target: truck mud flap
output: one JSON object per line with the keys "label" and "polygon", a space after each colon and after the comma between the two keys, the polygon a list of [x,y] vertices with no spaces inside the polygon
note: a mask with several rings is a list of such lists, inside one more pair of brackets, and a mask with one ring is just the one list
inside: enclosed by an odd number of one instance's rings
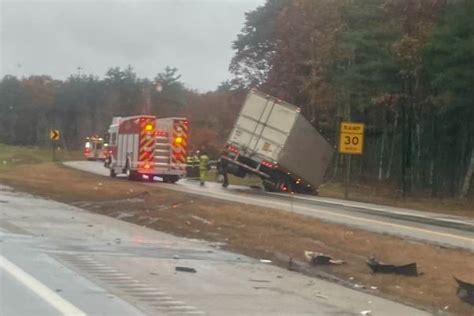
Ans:
{"label": "truck mud flap", "polygon": [[411,263],[403,265],[396,265],[384,263],[379,261],[372,257],[367,260],[367,264],[371,269],[375,273],[383,273],[396,274],[410,276],[418,276],[419,274],[417,270],[417,263]]}

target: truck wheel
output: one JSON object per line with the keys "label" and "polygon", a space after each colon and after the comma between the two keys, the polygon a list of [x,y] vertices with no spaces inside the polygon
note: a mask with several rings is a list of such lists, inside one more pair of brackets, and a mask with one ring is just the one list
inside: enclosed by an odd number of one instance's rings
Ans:
{"label": "truck wheel", "polygon": [[271,192],[275,192],[277,191],[275,187],[275,184],[269,181],[264,180],[262,183],[265,190],[266,191]]}
{"label": "truck wheel", "polygon": [[128,172],[128,179],[132,181],[136,181],[140,180],[140,175],[137,171],[131,170],[128,169],[127,174]]}
{"label": "truck wheel", "polygon": [[114,177],[113,178],[117,176],[117,175],[114,168],[110,168],[109,171],[110,177]]}
{"label": "truck wheel", "polygon": [[177,176],[164,176],[163,178],[163,182],[168,183],[174,184],[175,183],[179,180],[179,177]]}

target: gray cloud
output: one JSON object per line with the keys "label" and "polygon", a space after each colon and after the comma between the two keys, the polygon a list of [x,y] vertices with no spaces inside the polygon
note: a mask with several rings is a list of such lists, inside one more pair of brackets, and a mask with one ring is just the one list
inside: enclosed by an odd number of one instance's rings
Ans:
{"label": "gray cloud", "polygon": [[139,76],[152,78],[167,65],[177,67],[182,74],[182,78],[188,87],[204,91],[213,89],[222,81],[229,78],[228,66],[233,53],[230,45],[242,27],[245,19],[243,14],[263,4],[266,0],[203,0],[125,1],[40,1],[2,1],[1,6],[1,74],[27,75],[34,74],[47,74],[62,80],[73,73],[77,73],[77,67],[82,67],[84,72],[102,76],[109,67],[132,65]]}

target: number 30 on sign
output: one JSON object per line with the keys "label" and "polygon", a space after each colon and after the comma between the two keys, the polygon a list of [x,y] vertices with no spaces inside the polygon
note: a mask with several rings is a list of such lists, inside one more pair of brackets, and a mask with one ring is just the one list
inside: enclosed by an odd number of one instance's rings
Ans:
{"label": "number 30 on sign", "polygon": [[359,155],[363,153],[364,133],[364,124],[362,123],[342,122],[340,130],[339,151],[340,153],[349,154],[359,154]]}

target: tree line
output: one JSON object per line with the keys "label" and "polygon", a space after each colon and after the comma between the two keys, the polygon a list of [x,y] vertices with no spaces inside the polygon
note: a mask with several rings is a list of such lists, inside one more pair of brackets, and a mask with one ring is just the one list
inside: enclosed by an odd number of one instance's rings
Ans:
{"label": "tree line", "polygon": [[[353,178],[361,182],[384,182],[395,185],[404,194],[422,191],[438,196],[465,196],[471,187],[474,167],[474,46],[474,1],[462,0],[268,0],[264,5],[246,14],[245,24],[233,43],[234,55],[229,68],[234,78],[221,84],[215,91],[200,93],[184,86],[176,68],[168,67],[152,79],[138,77],[132,68],[111,68],[102,79],[91,75],[73,75],[63,81],[46,76],[32,76],[28,78],[4,77],[0,83],[0,142],[23,145],[48,145],[47,130],[52,127],[61,129],[64,147],[81,148],[85,136],[106,131],[112,117],[150,113],[163,117],[180,115],[188,117],[191,123],[191,143],[193,150],[204,146],[214,155],[218,154],[236,117],[246,92],[253,87],[300,106],[303,114],[332,144],[337,145],[340,121],[364,122],[366,126],[364,155],[352,159]],[[339,180],[342,176],[344,159],[337,152],[327,177]]]}
{"label": "tree line", "polygon": [[191,150],[205,147],[216,156],[223,145],[222,133],[228,133],[237,112],[242,92],[238,89],[231,91],[223,86],[215,91],[202,94],[186,88],[182,82],[176,68],[168,67],[152,80],[138,77],[131,66],[126,68],[112,67],[102,79],[92,75],[76,74],[63,81],[54,79],[46,75],[21,78],[7,75],[0,82],[0,143],[20,145],[35,145],[44,146],[49,145],[49,129],[60,129],[61,135],[60,145],[68,149],[80,149],[84,144],[86,137],[93,135],[101,136],[106,133],[113,116],[126,116],[142,114],[153,114],[159,117],[182,116],[191,118],[192,127]]}
{"label": "tree line", "polygon": [[[420,0],[273,0],[247,14],[245,26],[233,45],[236,53],[229,68],[235,77],[232,83],[237,87],[257,86],[264,91],[300,106],[304,114],[333,144],[337,144],[340,121],[364,122],[366,126],[365,153],[360,157],[353,157],[353,175],[361,181],[368,180],[388,181],[399,185],[401,193],[406,194],[416,191],[427,191],[434,195],[466,195],[470,187],[474,165],[474,18],[474,1]],[[340,177],[344,160],[337,153],[330,175]]]}

